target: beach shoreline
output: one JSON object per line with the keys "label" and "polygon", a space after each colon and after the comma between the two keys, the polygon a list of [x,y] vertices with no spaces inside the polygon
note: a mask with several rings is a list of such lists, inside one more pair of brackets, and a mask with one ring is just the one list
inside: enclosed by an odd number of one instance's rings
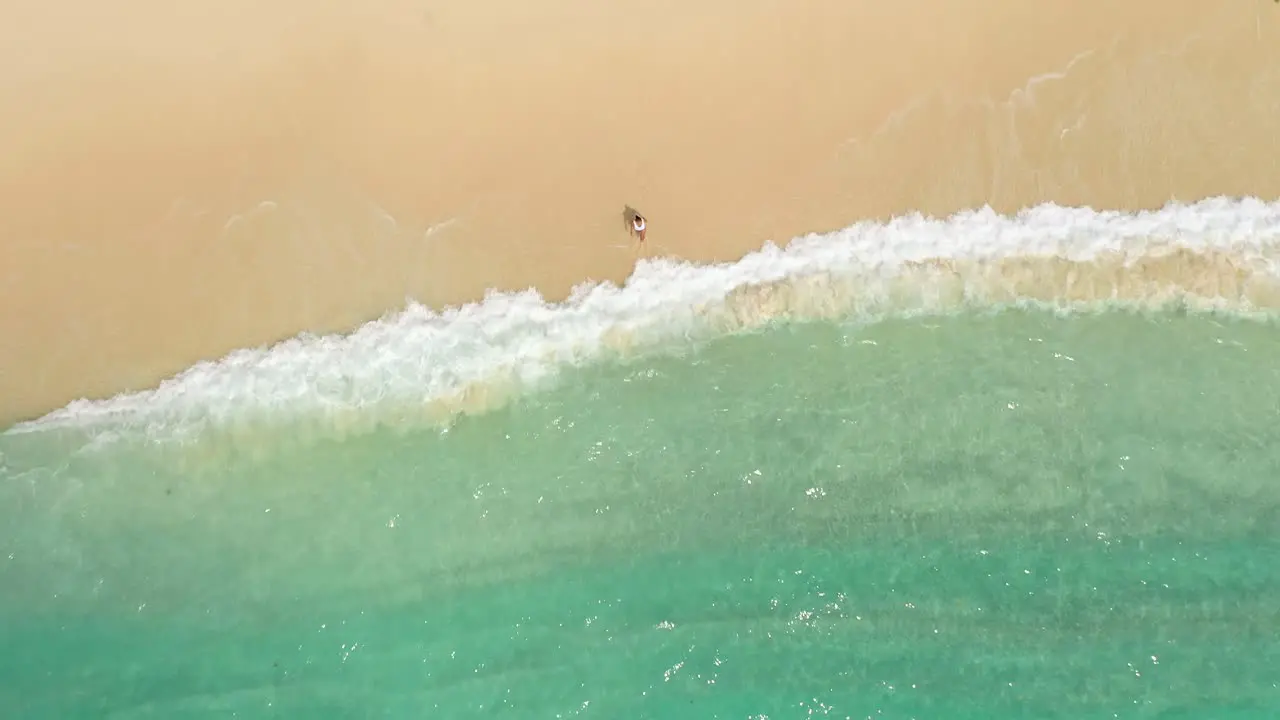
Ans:
{"label": "beach shoreline", "polygon": [[[554,301],[584,281],[624,282],[639,256],[669,255],[696,262],[734,260],[764,244],[913,211],[940,216],[986,204],[1004,214],[1041,203],[1137,211],[1214,196],[1279,197],[1280,11],[1266,0],[1217,6],[1185,0],[1168,3],[1045,2],[1033,8],[1013,0],[878,5],[822,0],[803,2],[599,4],[559,0],[533,8],[512,3],[431,7],[395,0],[358,5],[198,3],[172,9],[152,0],[133,0],[110,8],[29,4],[0,35],[0,99],[17,110],[0,122],[0,413],[0,426],[41,415],[77,399],[145,389],[197,362],[307,332],[343,332],[414,300],[436,308],[478,300],[489,289],[535,288]],[[647,247],[639,252],[620,221],[627,204],[643,211],[650,224]]]}

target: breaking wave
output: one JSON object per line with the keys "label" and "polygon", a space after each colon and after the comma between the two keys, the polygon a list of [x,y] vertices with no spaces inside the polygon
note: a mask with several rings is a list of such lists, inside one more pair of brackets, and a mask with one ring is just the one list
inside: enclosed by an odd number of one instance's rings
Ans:
{"label": "breaking wave", "polygon": [[623,287],[608,283],[579,286],[564,303],[548,303],[536,292],[490,293],[483,301],[437,312],[415,304],[342,336],[303,335],[267,348],[238,350],[221,359],[198,364],[151,390],[95,401],[81,400],[8,431],[13,434],[56,429],[85,432],[99,443],[121,437],[141,437],[160,442],[190,440],[211,432],[247,433],[287,423],[295,432],[301,422],[310,434],[343,435],[383,426],[446,425],[461,414],[484,412],[552,382],[564,367],[602,359],[632,356],[760,327],[779,320],[838,319],[858,320],[1028,303],[1068,310],[1122,306],[1156,308],[1175,303],[1189,308],[1268,316],[1280,307],[1280,203],[1254,199],[1216,198],[1141,212],[1098,211],[1045,204],[1005,217],[986,207],[941,219],[912,214],[883,222],[862,222],[833,233],[804,235],[783,247],[770,244],[732,264],[696,265],[669,259],[641,260]]}

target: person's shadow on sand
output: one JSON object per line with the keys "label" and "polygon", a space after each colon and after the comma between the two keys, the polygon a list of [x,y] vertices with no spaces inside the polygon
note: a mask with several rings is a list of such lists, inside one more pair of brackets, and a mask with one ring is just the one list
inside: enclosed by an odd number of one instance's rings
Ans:
{"label": "person's shadow on sand", "polygon": [[622,216],[623,225],[629,233],[634,233],[634,224],[637,217],[643,217],[636,209],[628,205],[624,205]]}

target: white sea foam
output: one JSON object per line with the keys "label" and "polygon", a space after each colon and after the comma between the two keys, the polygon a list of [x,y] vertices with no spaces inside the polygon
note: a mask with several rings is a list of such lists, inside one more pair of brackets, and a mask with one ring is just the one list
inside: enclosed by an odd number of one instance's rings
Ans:
{"label": "white sea foam", "polygon": [[1112,301],[1151,304],[1177,299],[1204,306],[1247,311],[1280,309],[1280,202],[1217,198],[1148,212],[1126,213],[1043,205],[1006,217],[985,208],[940,219],[909,215],[883,223],[863,222],[833,233],[800,237],[784,248],[770,244],[734,263],[700,266],[665,259],[641,261],[623,288],[608,284],[580,286],[565,303],[547,304],[537,292],[491,293],[482,302],[436,312],[416,304],[344,336],[301,336],[269,348],[240,350],[218,361],[200,363],[152,390],[97,401],[82,400],[11,430],[16,433],[49,428],[81,428],[111,438],[140,433],[157,440],[189,438],[203,428],[246,429],[282,422],[309,421],[343,433],[381,423],[447,422],[460,413],[488,410],[553,378],[564,366],[754,327],[778,319],[946,311],[965,306],[1033,300],[1064,306]]}

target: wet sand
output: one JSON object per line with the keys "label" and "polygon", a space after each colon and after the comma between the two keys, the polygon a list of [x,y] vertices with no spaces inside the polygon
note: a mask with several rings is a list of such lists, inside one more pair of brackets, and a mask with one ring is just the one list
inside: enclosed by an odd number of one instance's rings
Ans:
{"label": "wet sand", "polygon": [[1211,3],[1200,0],[943,0],[880,3],[822,0],[547,2],[284,2],[127,0],[109,5],[24,0],[0,33],[0,362],[0,423],[36,416],[76,398],[144,388],[200,360],[307,331],[340,331],[402,306],[408,296],[437,307],[481,298],[486,288],[536,287],[557,300],[582,280],[625,280],[638,255],[620,220],[625,204],[643,211],[649,222],[647,254],[730,261],[764,243],[915,210],[938,215],[986,203],[1004,212],[1040,202],[1136,209],[1218,195],[1280,196],[1280,7],[1269,0]]}

